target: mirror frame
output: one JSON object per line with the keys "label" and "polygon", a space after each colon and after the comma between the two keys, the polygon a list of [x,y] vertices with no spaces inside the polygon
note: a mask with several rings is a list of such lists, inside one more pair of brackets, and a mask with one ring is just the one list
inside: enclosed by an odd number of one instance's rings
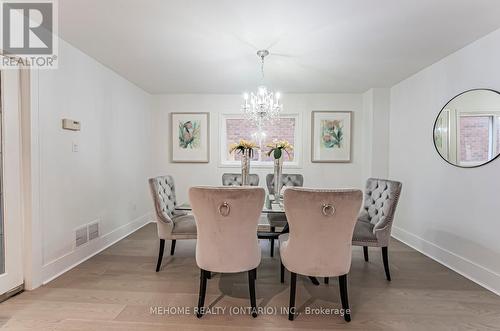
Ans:
{"label": "mirror frame", "polygon": [[432,139],[435,150],[438,155],[447,163],[455,167],[463,169],[472,169],[481,167],[486,165],[490,163],[500,157],[500,152],[494,157],[490,160],[484,163],[477,165],[467,167],[458,165],[451,162],[444,158],[441,154],[436,144],[435,137],[435,131],[438,120],[441,114],[448,104],[455,99],[460,96],[466,93],[476,91],[489,91],[498,94],[500,97],[500,92],[496,90],[489,88],[474,88],[462,92],[456,95],[447,102],[441,109],[436,116],[432,130]]}

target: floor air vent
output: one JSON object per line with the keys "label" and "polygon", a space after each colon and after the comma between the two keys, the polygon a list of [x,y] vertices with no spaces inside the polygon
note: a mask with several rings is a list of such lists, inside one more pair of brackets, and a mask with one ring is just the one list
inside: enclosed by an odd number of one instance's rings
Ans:
{"label": "floor air vent", "polygon": [[75,243],[75,247],[78,247],[88,242],[87,226],[86,226],[79,228],[76,230]]}
{"label": "floor air vent", "polygon": [[96,222],[88,225],[88,230],[89,240],[91,240],[95,239],[99,237],[99,224],[100,223]]}

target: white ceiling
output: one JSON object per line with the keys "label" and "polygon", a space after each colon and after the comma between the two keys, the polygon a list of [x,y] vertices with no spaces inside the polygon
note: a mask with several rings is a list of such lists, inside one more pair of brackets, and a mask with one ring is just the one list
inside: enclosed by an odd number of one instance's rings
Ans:
{"label": "white ceiling", "polygon": [[266,61],[266,79],[273,88],[287,93],[362,92],[372,87],[388,87],[394,84],[484,35],[500,27],[500,0],[259,0],[60,0],[59,5],[60,34],[64,39],[111,68],[150,93],[239,93],[257,85],[260,79],[259,64],[256,51],[261,48],[268,48],[272,54]]}

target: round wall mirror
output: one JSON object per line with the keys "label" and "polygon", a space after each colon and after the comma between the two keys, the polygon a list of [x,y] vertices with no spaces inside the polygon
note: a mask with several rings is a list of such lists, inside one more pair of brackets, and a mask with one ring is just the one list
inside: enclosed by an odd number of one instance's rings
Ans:
{"label": "round wall mirror", "polygon": [[481,166],[495,159],[500,153],[500,93],[494,90],[482,89],[476,89],[461,93],[448,102],[439,113],[434,125],[434,143],[437,151],[444,160],[455,166],[468,168]]}

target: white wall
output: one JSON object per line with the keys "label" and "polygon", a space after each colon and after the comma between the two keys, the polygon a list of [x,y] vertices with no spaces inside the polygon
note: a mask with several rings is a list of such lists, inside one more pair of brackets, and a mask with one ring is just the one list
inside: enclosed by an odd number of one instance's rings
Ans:
{"label": "white wall", "polygon": [[[55,70],[44,70],[33,72],[31,84],[31,124],[32,128],[31,149],[32,184],[35,194],[32,202],[34,229],[40,229],[39,237],[34,239],[33,254],[39,257],[34,259],[32,288],[39,285],[118,239],[141,226],[150,219],[151,204],[146,180],[151,175],[151,119],[152,97],[142,90],[80,51],[61,40],[59,44],[59,68]],[[75,229],[96,220],[100,222],[101,238],[74,249]],[[81,121],[82,128],[80,132],[62,130],[61,121],[64,117]],[[78,143],[79,152],[72,152],[72,143]]]}
{"label": "white wall", "polygon": [[[221,185],[221,175],[226,172],[240,172],[239,168],[219,167],[219,114],[240,114],[241,95],[179,95],[163,95],[155,96],[153,119],[153,132],[155,144],[153,155],[154,174],[158,175],[165,174],[172,174],[176,181],[178,198],[179,202],[187,202],[187,191],[190,186],[197,185]],[[363,153],[363,99],[361,94],[284,94],[283,99],[284,110],[288,113],[300,114],[301,140],[301,167],[297,169],[289,169],[285,167],[284,171],[294,173],[303,173],[305,180],[305,185],[312,187],[362,187],[364,154]],[[354,111],[353,116],[352,163],[311,163],[310,143],[311,131],[311,112],[314,110]],[[170,163],[170,112],[210,112],[211,142],[210,164]],[[265,186],[265,175],[272,172],[271,168],[253,168],[251,172],[260,174],[260,186]]]}
{"label": "white wall", "polygon": [[364,178],[374,177],[379,178],[387,178],[389,170],[388,168],[389,154],[389,128],[390,106],[390,89],[386,88],[373,88],[363,93],[363,111],[365,119],[363,124],[364,126],[363,132],[364,142],[364,156],[365,160],[363,168]]}
{"label": "white wall", "polygon": [[471,169],[462,169],[447,164],[435,151],[432,132],[435,119],[442,107],[457,94],[468,89],[484,87],[500,90],[500,29],[492,33],[396,85],[391,90],[390,143],[390,176],[403,182],[403,192],[395,223],[393,235],[497,293],[500,293],[500,222],[498,208],[500,193],[500,159],[482,167]]}

